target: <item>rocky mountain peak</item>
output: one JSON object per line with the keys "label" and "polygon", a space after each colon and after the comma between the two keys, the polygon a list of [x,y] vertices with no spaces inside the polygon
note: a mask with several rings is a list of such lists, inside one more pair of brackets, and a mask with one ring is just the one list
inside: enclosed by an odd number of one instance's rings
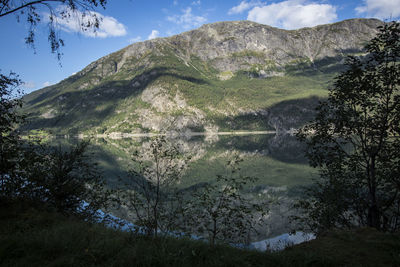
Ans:
{"label": "rocky mountain peak", "polygon": [[174,50],[177,55],[187,60],[193,55],[205,61],[210,61],[215,68],[221,71],[236,71],[240,69],[250,61],[254,64],[263,64],[267,61],[277,67],[281,67],[295,60],[304,60],[312,62],[327,57],[333,57],[351,52],[360,52],[365,42],[374,36],[377,26],[382,25],[381,21],[374,19],[351,19],[336,23],[295,30],[285,30],[249,21],[234,21],[206,24],[197,29],[167,38],[161,38],[133,44],[124,49],[123,62],[117,65],[122,66],[128,56],[139,58],[150,51],[154,53],[160,53],[159,48],[167,46]]}

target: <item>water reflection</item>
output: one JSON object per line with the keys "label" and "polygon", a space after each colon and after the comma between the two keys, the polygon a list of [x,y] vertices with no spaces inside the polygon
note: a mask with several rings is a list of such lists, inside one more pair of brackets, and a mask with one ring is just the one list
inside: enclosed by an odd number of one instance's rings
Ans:
{"label": "water reflection", "polygon": [[225,149],[234,149],[246,152],[258,153],[286,163],[292,163],[307,164],[307,160],[304,156],[304,145],[297,140],[295,136],[287,134],[288,135],[281,135],[269,134],[265,135],[259,135],[237,136],[221,136],[215,146]]}
{"label": "water reflection", "polygon": [[[304,146],[297,141],[295,137],[290,135],[260,134],[256,135],[209,135],[173,136],[167,137],[168,141],[179,147],[181,153],[190,155],[192,159],[186,170],[185,175],[179,183],[182,190],[191,190],[206,183],[212,183],[217,175],[225,171],[226,161],[231,158],[234,153],[239,154],[243,159],[241,170],[243,174],[259,178],[257,183],[246,189],[246,194],[250,194],[267,199],[271,199],[270,213],[268,219],[268,224],[261,229],[259,235],[253,238],[259,240],[289,232],[291,228],[288,217],[296,212],[290,208],[298,194],[297,188],[310,182],[311,178],[316,173],[308,165],[303,153]],[[133,167],[131,158],[135,151],[144,156],[149,152],[149,145],[152,137],[137,137],[113,139],[109,138],[92,138],[92,152],[110,186],[119,186],[128,179],[127,171]],[[56,143],[66,145],[77,142],[76,138],[52,140]],[[117,216],[129,214],[129,210],[122,212],[116,212]]]}

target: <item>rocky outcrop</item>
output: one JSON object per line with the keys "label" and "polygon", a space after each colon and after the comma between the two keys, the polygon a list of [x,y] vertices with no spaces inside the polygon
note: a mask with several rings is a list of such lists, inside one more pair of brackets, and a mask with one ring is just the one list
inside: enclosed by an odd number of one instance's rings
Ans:
{"label": "rocky outcrop", "polygon": [[[162,40],[174,47],[177,52],[188,60],[193,54],[205,61],[211,61],[214,67],[222,71],[236,71],[250,64],[263,64],[267,63],[279,66],[283,66],[297,59],[305,59],[311,62],[327,57],[333,57],[339,54],[346,54],[350,51],[361,51],[365,41],[371,39],[376,33],[376,28],[383,23],[375,19],[354,19],[332,24],[289,31],[276,28],[248,21],[222,22],[204,25],[198,29]],[[133,47],[128,49],[131,51]]]}
{"label": "rocky outcrop", "polygon": [[[309,28],[294,30],[285,30],[249,21],[243,21],[221,22],[204,25],[197,29],[167,38],[159,38],[133,44],[115,53],[119,61],[108,61],[109,55],[91,64],[83,70],[82,75],[94,68],[104,77],[120,70],[125,64],[129,65],[141,59],[149,53],[159,56],[163,54],[163,48],[168,47],[187,65],[193,55],[204,61],[210,62],[212,66],[222,72],[227,71],[236,71],[255,64],[264,65],[268,68],[281,68],[287,64],[293,64],[297,59],[312,62],[328,57],[334,57],[338,55],[345,55],[350,52],[360,52],[364,44],[376,34],[378,26],[382,25],[382,21],[375,19],[349,19],[341,22]],[[148,68],[149,64],[145,62],[140,62],[144,68]]]}

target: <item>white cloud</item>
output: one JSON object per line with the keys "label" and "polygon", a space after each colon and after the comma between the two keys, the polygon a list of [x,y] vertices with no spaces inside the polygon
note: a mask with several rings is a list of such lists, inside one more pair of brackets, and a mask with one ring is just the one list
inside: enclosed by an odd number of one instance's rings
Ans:
{"label": "white cloud", "polygon": [[205,17],[201,16],[197,16],[192,14],[192,10],[191,7],[189,7],[181,11],[184,12],[180,15],[167,16],[167,20],[175,23],[179,25],[183,25],[184,30],[185,29],[189,29],[193,27],[197,27],[200,26],[206,22],[207,20]]}
{"label": "white cloud", "polygon": [[129,39],[129,43],[134,43],[138,42],[142,40],[141,36],[139,36]]}
{"label": "white cloud", "polygon": [[151,34],[148,36],[149,41],[151,39],[157,38],[159,35],[159,31],[157,30],[152,30]]}
{"label": "white cloud", "polygon": [[233,7],[228,11],[228,15],[231,15],[243,13],[245,11],[256,6],[260,6],[263,4],[259,1],[243,1],[238,5]]}
{"label": "white cloud", "polygon": [[296,29],[304,27],[311,27],[316,25],[334,22],[337,18],[336,7],[328,4],[321,4],[314,2],[307,2],[304,0],[288,0],[282,2],[261,6],[256,6],[249,11],[247,19],[252,21],[286,29]]}
{"label": "white cloud", "polygon": [[398,18],[400,15],[400,0],[363,0],[364,4],[355,8],[355,9],[358,14],[364,14],[369,17],[373,17],[381,19],[388,19],[393,18],[391,19]]}
{"label": "white cloud", "polygon": [[43,87],[46,87],[51,85],[54,84],[48,81],[47,81],[43,83]]}
{"label": "white cloud", "polygon": [[32,89],[36,87],[36,86],[35,82],[31,81],[27,81],[29,82],[24,82],[22,85],[23,88],[28,89]]}
{"label": "white cloud", "polygon": [[194,1],[193,0],[192,5],[201,5],[201,0],[196,0],[198,1]]}
{"label": "white cloud", "polygon": [[[91,11],[86,13],[86,15],[79,11],[72,12],[64,8],[57,9],[60,11],[65,10],[73,15],[69,18],[61,18],[60,16],[56,18],[56,22],[61,29],[68,32],[78,32],[86,36],[91,37],[95,37],[104,38],[114,36],[123,36],[127,34],[125,26],[114,18],[109,16],[105,16],[97,12]],[[82,23],[86,24],[90,22],[94,22],[93,16],[95,16],[100,20],[98,29],[90,29],[83,31],[81,25]]]}

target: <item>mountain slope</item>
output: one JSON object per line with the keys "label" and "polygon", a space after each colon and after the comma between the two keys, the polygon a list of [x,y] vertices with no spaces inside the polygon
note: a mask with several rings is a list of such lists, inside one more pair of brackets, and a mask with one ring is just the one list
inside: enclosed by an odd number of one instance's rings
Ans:
{"label": "mountain slope", "polygon": [[272,129],[280,131],[299,126],[312,116],[313,108],[320,97],[325,97],[331,80],[342,68],[343,59],[347,54],[360,55],[364,44],[376,34],[376,27],[383,23],[374,19],[353,19],[332,24],[289,31],[247,21],[223,22],[204,25],[198,29],[167,38],[160,38],[134,44],[93,62],[81,71],[55,85],[33,92],[25,97],[25,111],[29,113],[30,122],[23,130],[43,128],[50,132],[58,134],[71,134],[82,133],[97,134],[177,131],[210,131],[240,129]]}

